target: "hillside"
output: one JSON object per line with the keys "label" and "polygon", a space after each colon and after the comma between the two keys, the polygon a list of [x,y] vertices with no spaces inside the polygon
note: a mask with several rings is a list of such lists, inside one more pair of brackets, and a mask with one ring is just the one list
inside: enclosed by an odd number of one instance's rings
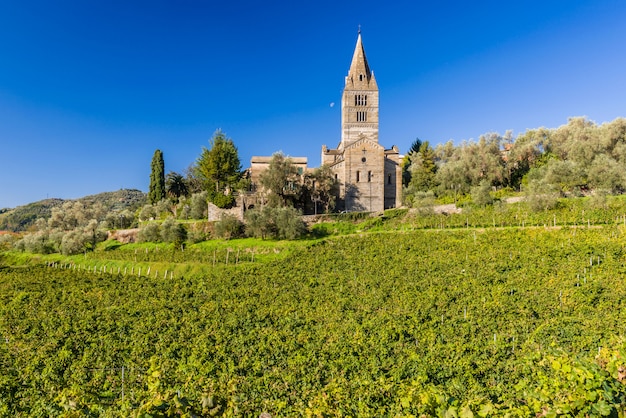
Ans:
{"label": "hillside", "polygon": [[[48,219],[50,216],[52,208],[59,207],[68,200],[60,199],[47,199],[17,207],[13,209],[8,209],[4,212],[0,214],[0,230],[16,232],[25,231],[39,218]],[[145,203],[146,194],[140,191],[132,189],[123,189],[113,192],[105,192],[69,201],[78,201],[88,205],[100,204],[108,211],[120,211],[126,209],[135,210]]]}
{"label": "hillside", "polygon": [[[0,334],[5,342],[0,347],[0,362],[7,371],[0,380],[0,411],[6,415],[55,415],[67,410],[85,416],[125,416],[144,413],[172,416],[190,410],[201,416],[229,415],[256,416],[268,411],[272,416],[524,416],[569,411],[570,416],[606,416],[626,407],[626,387],[622,374],[626,349],[623,338],[626,256],[623,245],[626,228],[620,222],[611,225],[468,228],[367,232],[292,243],[254,240],[218,241],[191,246],[183,252],[161,245],[112,246],[91,257],[42,256],[41,260],[59,260],[53,267],[31,263],[31,267],[0,268]],[[134,274],[117,274],[116,263],[131,262]],[[163,268],[176,269],[176,275],[164,277]],[[153,263],[148,275],[145,262]]]}

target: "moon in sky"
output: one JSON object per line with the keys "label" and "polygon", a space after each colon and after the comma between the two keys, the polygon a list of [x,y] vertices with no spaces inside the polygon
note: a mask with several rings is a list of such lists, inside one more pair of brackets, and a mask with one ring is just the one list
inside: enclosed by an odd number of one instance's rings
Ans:
{"label": "moon in sky", "polygon": [[331,102],[330,105],[331,108],[334,107],[335,103],[333,102]]}

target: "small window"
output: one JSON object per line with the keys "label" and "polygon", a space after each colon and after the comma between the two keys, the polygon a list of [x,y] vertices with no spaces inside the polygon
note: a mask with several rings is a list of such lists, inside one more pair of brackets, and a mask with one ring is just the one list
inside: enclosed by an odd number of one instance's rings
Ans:
{"label": "small window", "polygon": [[392,178],[391,174],[388,174],[388,180],[387,182],[390,186],[392,183]]}
{"label": "small window", "polygon": [[335,174],[334,177],[335,181],[339,180],[338,179],[338,174]]}
{"label": "small window", "polygon": [[357,122],[366,122],[367,118],[367,112],[362,111],[358,111],[356,115],[357,119]]}
{"label": "small window", "polygon": [[356,171],[356,182],[359,182],[360,180],[360,171]]}
{"label": "small window", "polygon": [[359,77],[359,81],[363,81],[363,74],[360,74]]}
{"label": "small window", "polygon": [[371,182],[372,176],[372,172],[370,171],[368,171],[368,180],[366,181]]}

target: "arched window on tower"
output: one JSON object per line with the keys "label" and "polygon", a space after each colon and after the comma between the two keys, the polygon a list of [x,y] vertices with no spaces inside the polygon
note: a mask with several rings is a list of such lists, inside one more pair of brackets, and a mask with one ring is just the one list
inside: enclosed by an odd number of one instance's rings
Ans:
{"label": "arched window on tower", "polygon": [[360,111],[356,113],[357,122],[366,122],[367,120],[367,112],[363,111]]}
{"label": "arched window on tower", "polygon": [[355,95],[354,98],[354,105],[357,106],[361,106],[363,107],[367,106],[367,95]]}

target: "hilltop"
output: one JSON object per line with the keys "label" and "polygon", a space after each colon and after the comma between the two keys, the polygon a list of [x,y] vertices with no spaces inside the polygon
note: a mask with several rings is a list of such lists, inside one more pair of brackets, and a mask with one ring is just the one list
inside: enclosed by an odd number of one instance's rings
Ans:
{"label": "hilltop", "polygon": [[50,198],[31,203],[11,209],[4,209],[0,210],[0,230],[16,232],[26,231],[39,218],[48,219],[53,208],[62,206],[65,202],[72,201],[82,202],[86,207],[98,204],[102,205],[107,212],[114,211],[121,211],[127,209],[134,211],[140,207],[145,203],[146,195],[144,192],[134,189],[119,189],[121,190],[110,192],[104,192],[87,196],[77,199],[70,199]]}

